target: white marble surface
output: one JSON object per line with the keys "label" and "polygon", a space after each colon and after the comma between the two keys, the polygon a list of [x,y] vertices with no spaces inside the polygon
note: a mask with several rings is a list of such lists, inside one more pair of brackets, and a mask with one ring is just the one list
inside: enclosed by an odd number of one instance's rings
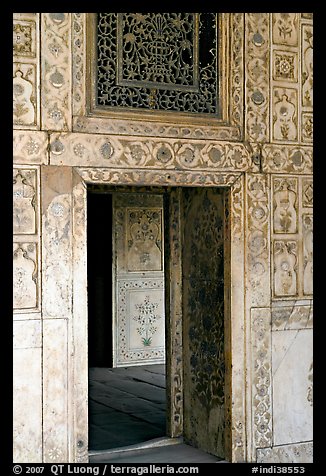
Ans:
{"label": "white marble surface", "polygon": [[41,367],[42,363],[41,356],[42,352],[40,348],[20,348],[13,351],[13,373],[14,377],[13,392],[13,438],[14,442],[13,451],[13,461],[17,463],[35,463],[42,462],[42,372]]}
{"label": "white marble surface", "polygon": [[273,404],[273,427],[274,431],[273,440],[274,445],[279,445],[300,442],[309,441],[313,439],[312,424],[313,409],[310,401],[308,400],[309,388],[311,381],[309,380],[310,368],[312,361],[312,349],[313,345],[312,338],[312,329],[304,329],[300,330],[291,330],[272,332],[272,370]]}

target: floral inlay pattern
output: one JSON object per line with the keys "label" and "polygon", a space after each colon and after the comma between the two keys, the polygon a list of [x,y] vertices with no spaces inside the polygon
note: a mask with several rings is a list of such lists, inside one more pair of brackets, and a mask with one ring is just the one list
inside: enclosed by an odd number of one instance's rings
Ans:
{"label": "floral inlay pattern", "polygon": [[152,342],[152,335],[156,333],[157,329],[156,322],[158,318],[159,320],[162,316],[155,314],[155,311],[158,307],[158,303],[150,302],[149,296],[146,296],[144,302],[140,304],[135,304],[135,306],[138,311],[138,315],[134,316],[133,319],[140,325],[137,328],[137,330],[142,339],[143,346],[150,346]]}

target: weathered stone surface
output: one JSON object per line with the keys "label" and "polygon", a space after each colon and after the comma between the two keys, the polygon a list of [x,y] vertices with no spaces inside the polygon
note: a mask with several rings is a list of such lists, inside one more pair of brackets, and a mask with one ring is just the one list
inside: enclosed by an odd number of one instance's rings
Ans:
{"label": "weathered stone surface", "polygon": [[313,442],[304,442],[306,443],[288,444],[290,445],[277,446],[270,448],[261,449],[257,449],[257,463],[313,463]]}
{"label": "weathered stone surface", "polygon": [[32,319],[28,320],[24,320],[16,321],[13,324],[13,348],[15,349],[42,348],[42,337],[41,320],[39,319],[37,320]]}

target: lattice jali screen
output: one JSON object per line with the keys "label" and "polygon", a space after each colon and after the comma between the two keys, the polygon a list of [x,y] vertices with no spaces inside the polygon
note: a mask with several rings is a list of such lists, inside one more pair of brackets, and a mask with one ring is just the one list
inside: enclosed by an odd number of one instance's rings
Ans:
{"label": "lattice jali screen", "polygon": [[149,110],[204,114],[220,117],[219,95],[218,46],[219,19],[217,13],[98,13],[93,27],[96,46],[96,74],[94,75],[95,107],[101,109],[113,108]]}

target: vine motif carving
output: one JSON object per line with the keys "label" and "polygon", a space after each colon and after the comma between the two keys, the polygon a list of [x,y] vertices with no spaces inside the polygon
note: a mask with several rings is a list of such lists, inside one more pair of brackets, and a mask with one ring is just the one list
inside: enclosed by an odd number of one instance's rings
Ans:
{"label": "vine motif carving", "polygon": [[295,296],[297,293],[297,242],[293,240],[274,240],[274,296]]}
{"label": "vine motif carving", "polygon": [[241,174],[222,173],[217,174],[186,172],[178,172],[167,170],[143,171],[128,169],[114,169],[110,170],[101,168],[81,168],[77,168],[81,177],[87,182],[111,183],[120,185],[125,184],[138,184],[143,185],[147,184],[156,185],[176,185],[189,186],[193,185],[204,186],[230,186]]}
{"label": "vine motif carving", "polygon": [[313,219],[312,214],[302,214],[303,232],[303,291],[304,295],[309,295],[313,293]]}
{"label": "vine motif carving", "polygon": [[246,68],[246,136],[247,140],[257,142],[265,142],[269,140],[269,64],[269,13],[248,13],[246,16],[246,36],[247,40],[246,47],[246,56],[245,60]]}
{"label": "vine motif carving", "polygon": [[296,209],[297,205],[297,191],[298,187],[296,178],[274,178],[273,183],[273,208],[274,212],[273,221],[273,229],[274,233],[297,233],[297,213]]}
{"label": "vine motif carving", "polygon": [[231,205],[232,209],[231,214],[231,218],[232,234],[234,238],[240,238],[243,234],[242,227],[243,229],[243,186],[241,178],[237,180],[231,188]]}
{"label": "vine motif carving", "polygon": [[302,106],[306,108],[312,108],[313,104],[313,93],[312,95],[313,87],[313,30],[311,25],[302,25],[302,45],[301,49],[302,55],[301,61],[302,67]]}
{"label": "vine motif carving", "polygon": [[252,328],[254,338],[253,379],[253,406],[254,428],[255,426],[254,434],[255,446],[262,448],[272,446],[272,413],[271,390],[271,358],[270,327],[270,320],[266,318],[266,313],[269,313],[268,309],[262,310],[252,310],[253,315]]}
{"label": "vine motif carving", "polygon": [[239,127],[240,133],[242,136],[243,118],[243,93],[242,80],[244,72],[243,69],[243,52],[244,44],[243,46],[244,30],[244,14],[236,13],[232,13],[231,22],[232,20],[232,29],[233,33],[231,37],[232,38],[231,55],[231,99],[231,122]]}
{"label": "vine motif carving", "polygon": [[85,78],[85,31],[86,13],[72,13],[72,22],[73,26],[72,35],[72,42],[73,46],[72,57],[73,79],[73,115],[76,116],[85,115],[86,98],[85,95],[85,84],[84,86]]}
{"label": "vine motif carving", "polygon": [[70,13],[42,13],[42,20],[43,39],[42,44],[42,65],[44,73],[42,79],[42,115],[43,127],[49,130],[67,130],[71,129],[70,86],[69,82],[70,76],[70,43],[69,39],[70,31]]}
{"label": "vine motif carving", "polygon": [[313,364],[312,362],[309,369],[308,377],[308,381],[307,398],[308,403],[309,401],[310,406],[313,406]]}
{"label": "vine motif carving", "polygon": [[264,144],[262,148],[263,164],[263,172],[301,173],[312,173],[313,168],[313,152],[311,147],[303,146],[296,146],[282,145],[282,147],[271,144]]}

